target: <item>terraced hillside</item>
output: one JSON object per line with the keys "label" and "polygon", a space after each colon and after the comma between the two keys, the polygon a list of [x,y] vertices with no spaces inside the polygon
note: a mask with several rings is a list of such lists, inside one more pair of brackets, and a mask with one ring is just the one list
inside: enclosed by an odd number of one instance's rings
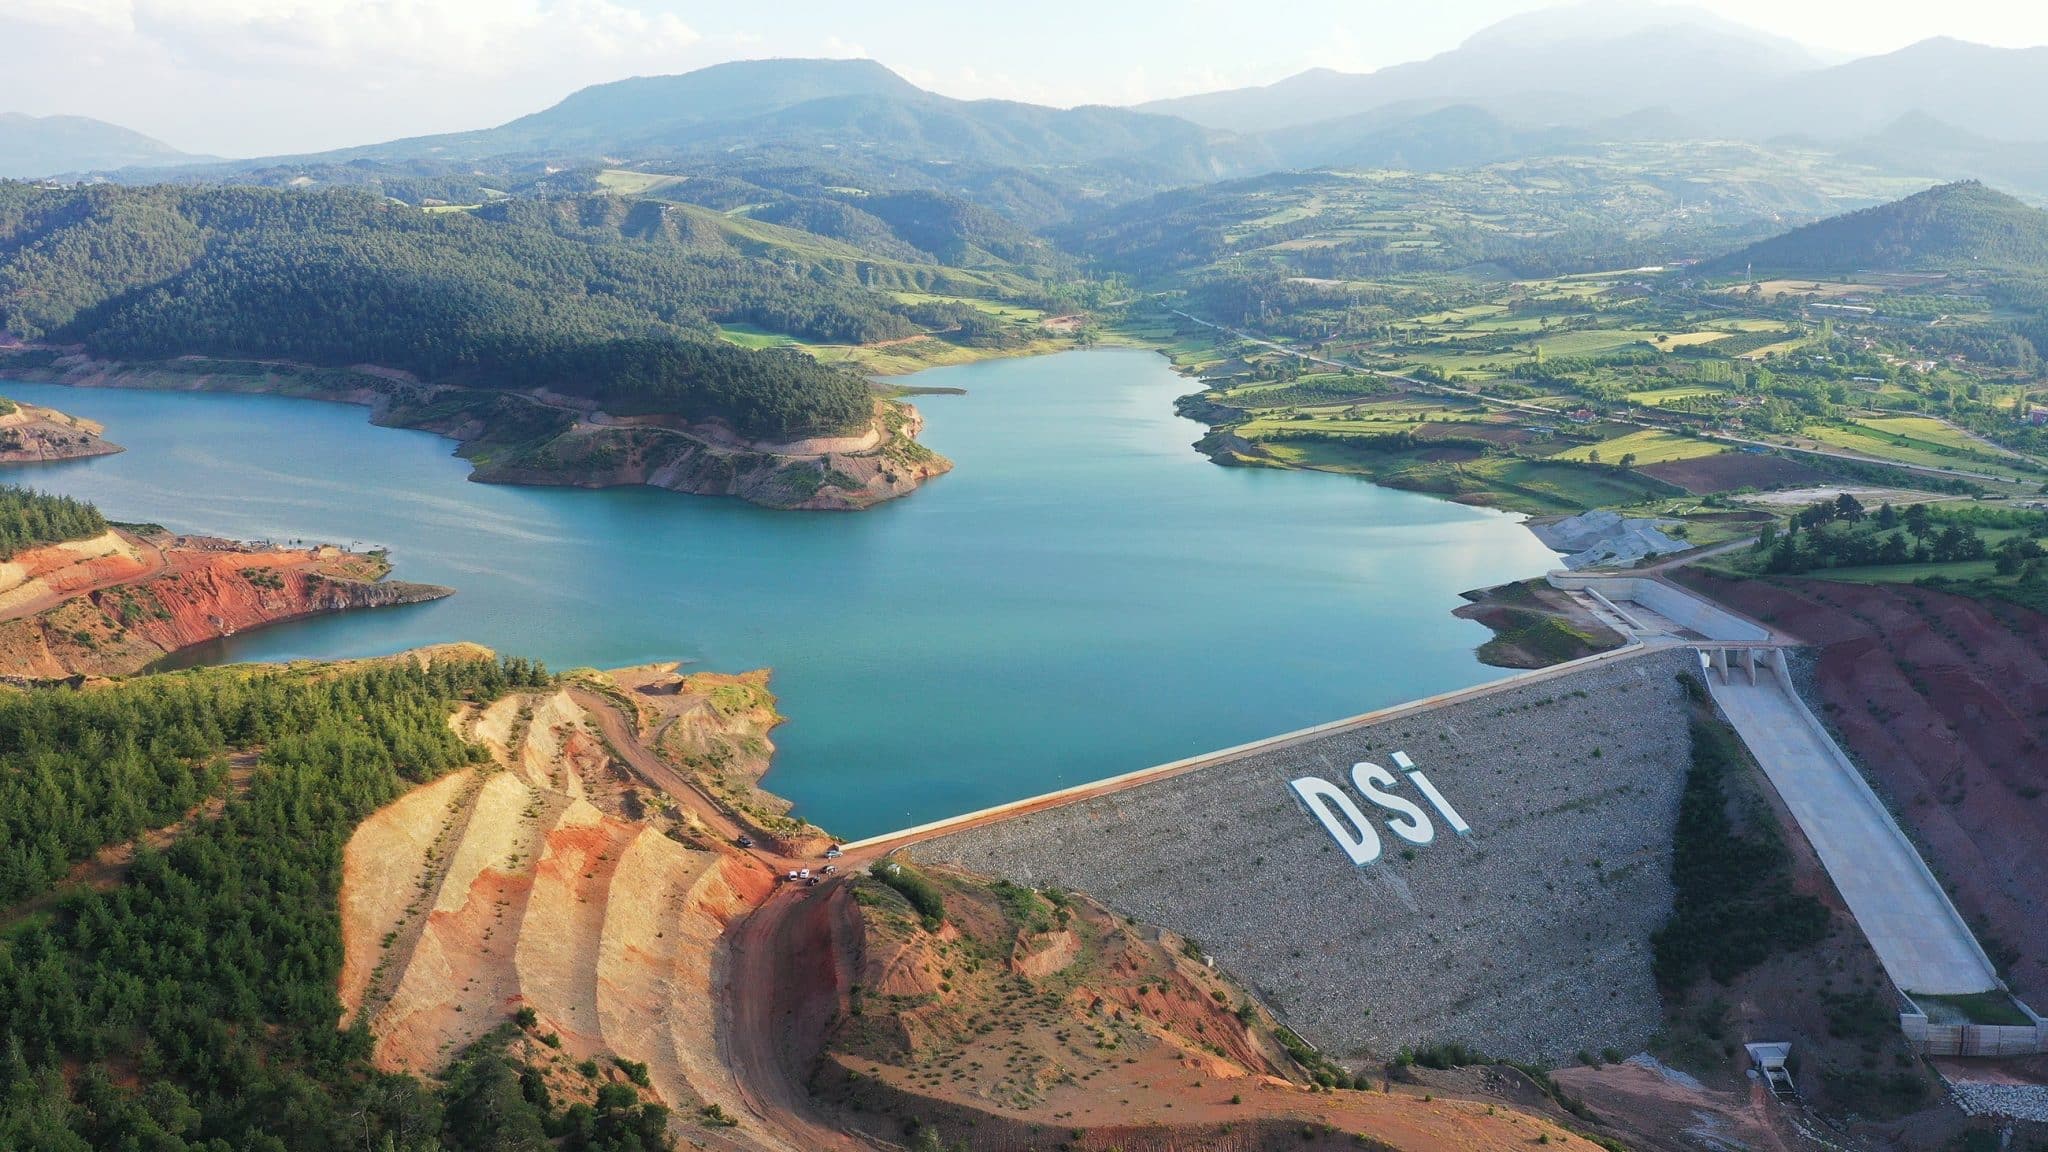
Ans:
{"label": "terraced hillside", "polygon": [[[374,1061],[388,1070],[435,1075],[466,1048],[519,1015],[522,1058],[573,1084],[575,1066],[592,1059],[602,1068],[644,1066],[648,1086],[677,1112],[742,1107],[732,1090],[718,1088],[713,946],[727,924],[772,886],[772,875],[630,775],[593,715],[568,688],[509,696],[451,718],[459,733],[489,750],[490,760],[415,790],[362,823],[348,845],[342,901],[347,951],[340,987],[347,1022],[366,1021],[375,1039]],[[670,679],[665,702],[670,712],[692,713],[701,702]],[[623,691],[605,679],[589,683],[606,692]]]}

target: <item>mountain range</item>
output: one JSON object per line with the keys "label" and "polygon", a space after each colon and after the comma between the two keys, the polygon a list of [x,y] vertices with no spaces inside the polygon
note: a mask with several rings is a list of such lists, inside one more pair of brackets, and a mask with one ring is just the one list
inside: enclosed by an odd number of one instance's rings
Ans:
{"label": "mountain range", "polygon": [[[0,116],[0,175],[25,176],[134,169],[138,178],[236,178],[260,172],[280,181],[327,166],[386,165],[432,175],[493,165],[601,166],[692,158],[835,164],[850,170],[886,172],[897,187],[932,183],[932,166],[953,166],[940,185],[961,192],[973,172],[1037,184],[1036,198],[1123,201],[1171,187],[1285,169],[1344,167],[1444,170],[1618,142],[1720,139],[1801,143],[1901,175],[1991,179],[2023,191],[2048,194],[2048,48],[2006,49],[1935,39],[1882,55],[1842,62],[1695,8],[1596,0],[1512,17],[1431,58],[1362,74],[1314,69],[1269,85],[1118,107],[1055,108],[1002,100],[959,100],[922,89],[873,60],[763,60],[726,63],[679,75],[641,77],[588,87],[545,109],[488,129],[404,139],[321,154],[202,164],[152,139],[94,120]],[[922,180],[901,175],[905,166],[925,168]]]}
{"label": "mountain range", "polygon": [[1889,53],[1831,64],[1809,49],[1694,8],[1598,0],[1588,4],[1527,14],[1490,26],[1450,52],[1361,74],[1314,69],[1268,85],[1155,101],[1138,108],[1237,133],[1296,132],[1373,112],[1397,111],[1412,116],[1455,105],[1471,105],[1502,116],[1520,127],[1589,127],[1657,113],[1677,134],[1762,140],[1786,134],[1840,141],[1878,133],[1904,117],[1931,118],[1998,141],[2048,141],[2048,48],[2004,49],[1943,38],[1926,40]]}

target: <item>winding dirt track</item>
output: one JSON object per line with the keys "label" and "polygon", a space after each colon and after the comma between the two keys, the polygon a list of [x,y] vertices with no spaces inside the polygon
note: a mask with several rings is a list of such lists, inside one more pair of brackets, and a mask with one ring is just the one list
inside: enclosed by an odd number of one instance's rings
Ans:
{"label": "winding dirt track", "polygon": [[850,981],[850,957],[840,894],[842,880],[815,889],[792,887],[778,890],[730,931],[720,952],[719,1058],[754,1118],[777,1133],[792,1149],[868,1152],[883,1146],[835,1128],[814,1113],[806,1083],[810,1064],[817,1059],[837,1008],[839,993]]}
{"label": "winding dirt track", "polygon": [[[715,979],[721,990],[718,1007],[718,1057],[734,1091],[751,1113],[742,1129],[768,1147],[794,1152],[869,1152],[881,1146],[837,1129],[814,1114],[806,1085],[810,1067],[820,1054],[842,990],[851,980],[848,928],[839,897],[842,878],[817,887],[779,886],[729,928],[716,957]],[[587,689],[571,687],[572,698],[592,715],[605,738],[636,773],[690,810],[719,835],[733,842],[742,830],[710,796],[647,747],[615,702]],[[756,849],[747,853],[760,867],[777,875],[818,863]],[[850,855],[841,863],[850,873],[867,857]]]}

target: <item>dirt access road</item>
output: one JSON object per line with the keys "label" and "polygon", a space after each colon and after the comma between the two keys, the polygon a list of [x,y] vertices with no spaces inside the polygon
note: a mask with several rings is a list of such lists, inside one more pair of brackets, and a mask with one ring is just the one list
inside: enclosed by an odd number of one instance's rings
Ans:
{"label": "dirt access road", "polygon": [[[845,883],[843,875],[818,886],[780,884],[728,928],[715,959],[715,981],[720,990],[717,1031],[719,1064],[750,1113],[741,1123],[763,1146],[789,1152],[868,1152],[881,1146],[849,1134],[816,1116],[807,1086],[810,1065],[821,1051],[842,990],[851,983],[851,950],[830,895]],[[736,846],[743,829],[711,796],[649,748],[615,701],[589,689],[570,687],[571,698],[590,713],[613,750],[647,783],[688,809],[718,836]],[[757,847],[743,850],[749,860],[776,876],[824,862],[791,857]],[[850,854],[838,863],[849,873],[880,853]]]}

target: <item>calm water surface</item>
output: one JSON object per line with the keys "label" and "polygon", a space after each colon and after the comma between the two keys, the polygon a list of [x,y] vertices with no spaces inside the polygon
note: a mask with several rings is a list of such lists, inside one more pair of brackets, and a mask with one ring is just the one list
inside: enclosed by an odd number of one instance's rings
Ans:
{"label": "calm water surface", "polygon": [[1498,677],[1472,656],[1486,630],[1450,616],[1460,590],[1538,574],[1555,558],[1512,518],[1330,475],[1218,468],[1188,447],[1203,428],[1173,415],[1170,402],[1190,385],[1152,353],[1106,349],[929,371],[914,383],[967,388],[968,396],[922,396],[927,442],[957,467],[907,499],[855,514],[771,512],[737,502],[631,488],[597,492],[471,484],[445,439],[368,425],[361,408],[268,397],[105,391],[5,382],[4,394],[103,421],[124,455],[9,471],[4,478],[94,500],[112,517],[244,539],[317,540],[391,548],[398,578],[450,584],[459,595],[434,604],[316,620],[232,638],[206,653],[227,660],[358,656],[465,638],[564,667],[682,659],[727,672],[769,666],[788,722],[768,786],[837,834],[857,837],[1158,763]]}

